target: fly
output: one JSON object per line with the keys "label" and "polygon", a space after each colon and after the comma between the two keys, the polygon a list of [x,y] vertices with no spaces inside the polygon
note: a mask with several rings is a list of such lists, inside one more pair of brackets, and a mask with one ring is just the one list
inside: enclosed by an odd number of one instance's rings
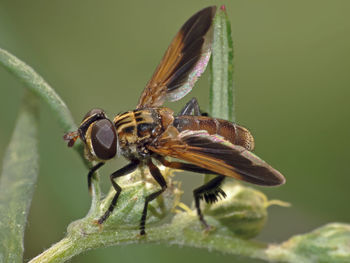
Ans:
{"label": "fly", "polygon": [[[94,172],[102,166],[107,161],[120,154],[131,162],[127,165],[110,175],[110,179],[116,193],[107,210],[98,220],[99,225],[104,223],[113,211],[122,189],[115,181],[116,178],[129,174],[140,165],[146,165],[156,182],[160,185],[161,189],[145,197],[145,203],[140,222],[140,234],[144,236],[148,204],[166,190],[167,184],[158,167],[153,162],[154,158],[167,167],[200,173],[208,173],[217,175],[213,179],[193,191],[196,209],[200,220],[207,229],[209,227],[200,208],[200,200],[203,199],[208,202],[215,202],[220,197],[227,197],[220,186],[225,177],[230,177],[259,185],[272,186],[283,184],[285,180],[284,176],[251,152],[254,148],[254,140],[251,134],[247,129],[232,122],[202,115],[197,100],[194,98],[188,102],[179,114],[175,115],[171,109],[162,106],[165,101],[177,101],[190,92],[198,78],[205,69],[210,57],[213,31],[213,20],[216,10],[216,6],[210,6],[194,14],[181,28],[172,41],[160,63],[144,90],[135,109],[118,115],[112,120],[108,119],[103,109],[93,109],[86,114],[77,131],[66,133],[64,137],[70,148],[79,137],[84,143],[87,160],[99,162],[88,172],[88,186],[91,191],[91,182]],[[165,157],[172,157],[183,161],[169,161]]]}

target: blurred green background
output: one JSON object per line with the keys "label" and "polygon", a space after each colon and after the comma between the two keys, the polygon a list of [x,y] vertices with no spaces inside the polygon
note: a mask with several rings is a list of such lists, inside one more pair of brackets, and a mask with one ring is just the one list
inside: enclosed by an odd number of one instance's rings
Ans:
{"label": "blurred green background", "polygon": [[[350,48],[350,2],[346,0],[321,1],[311,0],[305,1],[257,0],[211,1],[94,1],[0,0],[0,45],[29,64],[47,80],[66,102],[77,122],[93,107],[102,107],[110,116],[134,108],[141,92],[174,35],[186,19],[204,6],[226,4],[232,26],[235,57],[236,116],[237,122],[249,128],[256,138],[256,153],[282,172],[287,178],[287,184],[279,188],[261,189],[271,198],[279,199],[292,203],[291,208],[271,207],[266,227],[257,239],[269,242],[280,242],[295,234],[309,231],[328,222],[350,222],[349,200],[350,168],[349,148]],[[47,106],[42,104],[40,130],[40,175],[31,210],[25,241],[25,260],[30,259],[63,237],[67,226],[70,222],[84,216],[89,208],[90,198],[86,185],[86,170],[79,158],[62,140],[63,133]],[[70,262],[192,262],[233,261],[232,256],[200,250],[159,245],[133,245],[91,251],[75,258]],[[0,67],[0,160],[4,155],[5,150],[11,137],[23,92],[22,85]],[[208,74],[206,73],[197,84],[192,93],[182,101],[166,104],[177,111],[193,96],[197,97],[204,110],[208,110]],[[191,189],[202,182],[201,176],[187,174],[178,176],[186,187],[185,202],[191,204]],[[104,168],[104,190],[109,187],[107,174],[123,164],[125,160],[120,159]],[[249,262],[245,259],[234,258],[235,262]]]}

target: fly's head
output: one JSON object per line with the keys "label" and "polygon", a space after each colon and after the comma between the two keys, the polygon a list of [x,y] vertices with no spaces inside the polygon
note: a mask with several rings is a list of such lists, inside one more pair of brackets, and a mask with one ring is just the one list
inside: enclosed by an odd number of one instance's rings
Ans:
{"label": "fly's head", "polygon": [[106,161],[115,157],[119,150],[119,146],[117,133],[113,123],[107,117],[105,113],[102,109],[92,109],[85,115],[77,131],[66,133],[63,138],[68,142],[68,146],[72,147],[77,139],[80,138],[84,142],[86,155],[87,155],[88,159],[100,161]]}

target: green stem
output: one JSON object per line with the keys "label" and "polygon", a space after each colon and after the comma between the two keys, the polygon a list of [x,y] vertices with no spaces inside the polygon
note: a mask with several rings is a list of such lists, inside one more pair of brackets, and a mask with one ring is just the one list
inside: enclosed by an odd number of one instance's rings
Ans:
{"label": "green stem", "polygon": [[25,84],[27,88],[40,97],[46,102],[53,111],[58,118],[60,125],[64,130],[66,132],[77,129],[71,114],[63,100],[59,96],[43,78],[29,66],[25,63],[16,57],[5,50],[0,48],[0,63],[10,72],[15,75],[15,77],[21,81]]}
{"label": "green stem", "polygon": [[[52,110],[54,114],[58,119],[60,125],[63,129],[64,132],[72,131],[77,129],[77,127],[70,112],[68,108],[64,102],[61,98],[54,90],[36,71],[24,62],[5,50],[0,48],[0,64],[2,65],[19,80],[31,91],[42,99]],[[74,146],[74,148],[82,158],[84,160],[85,160],[83,152],[83,145],[78,141]],[[86,162],[84,163],[88,166]]]}
{"label": "green stem", "polygon": [[139,237],[139,230],[118,230],[87,233],[81,228],[82,222],[76,225],[74,231],[72,228],[68,236],[29,262],[30,263],[43,263],[64,262],[76,255],[88,250],[103,247],[114,246],[122,244],[139,243],[159,243],[185,246],[220,251],[225,253],[241,255],[253,258],[266,259],[267,257],[264,250],[267,246],[256,242],[244,240],[233,236],[224,236],[219,233],[206,233],[201,230],[201,226],[196,216],[188,213],[181,213],[174,217],[172,223],[156,227],[151,227],[147,228],[147,237]]}

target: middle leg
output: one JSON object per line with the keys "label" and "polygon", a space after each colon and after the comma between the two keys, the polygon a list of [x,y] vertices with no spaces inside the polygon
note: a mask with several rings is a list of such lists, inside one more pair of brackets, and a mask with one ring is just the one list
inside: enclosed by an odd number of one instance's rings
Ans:
{"label": "middle leg", "polygon": [[92,167],[91,168],[89,171],[87,178],[88,178],[88,189],[91,195],[92,191],[92,179],[95,172],[105,164],[104,162],[99,162],[99,163]]}
{"label": "middle leg", "polygon": [[146,198],[142,215],[140,223],[140,235],[145,235],[145,226],[148,208],[148,203],[157,198],[160,194],[164,192],[167,187],[166,181],[165,180],[157,166],[154,165],[151,159],[150,158],[147,164],[149,168],[150,172],[153,177],[161,187],[161,188],[162,189],[147,196],[146,197]]}

